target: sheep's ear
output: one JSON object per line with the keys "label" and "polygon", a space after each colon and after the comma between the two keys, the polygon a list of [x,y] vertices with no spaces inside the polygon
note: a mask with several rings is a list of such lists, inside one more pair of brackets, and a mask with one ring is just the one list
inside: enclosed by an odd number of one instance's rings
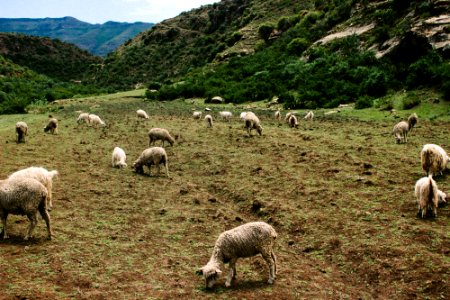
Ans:
{"label": "sheep's ear", "polygon": [[203,275],[203,269],[201,268],[197,270],[196,270],[195,274],[196,272],[196,275],[201,276]]}

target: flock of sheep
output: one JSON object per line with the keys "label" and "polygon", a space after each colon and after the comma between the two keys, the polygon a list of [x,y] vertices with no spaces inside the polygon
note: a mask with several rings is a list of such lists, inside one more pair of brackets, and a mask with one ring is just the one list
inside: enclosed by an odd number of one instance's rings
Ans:
{"label": "flock of sheep", "polygon": [[[221,233],[217,240],[209,262],[197,271],[204,276],[207,288],[211,288],[222,271],[224,263],[229,263],[229,272],[225,284],[228,288],[236,275],[235,265],[238,258],[249,257],[260,254],[267,263],[269,268],[269,285],[274,282],[277,272],[277,263],[273,248],[277,235],[275,229],[267,223],[261,222],[251,222]],[[50,216],[48,212],[52,207],[52,180],[59,173],[55,170],[49,171],[40,167],[32,167],[12,173],[6,180],[0,181],[0,216],[3,226],[3,239],[8,238],[6,219],[9,214],[27,215],[30,224],[25,240],[30,238],[36,225],[38,211],[46,223],[49,240],[52,236]],[[433,144],[426,144],[421,151],[421,161],[423,170],[427,173],[427,177],[420,178],[415,185],[415,195],[417,199],[419,209],[418,216],[425,217],[428,210],[432,211],[433,215],[437,217],[437,207],[440,202],[445,202],[446,194],[439,190],[436,183],[432,177],[442,173],[446,168],[449,161],[449,155],[440,147]],[[167,177],[169,177],[168,162],[168,156],[163,147],[166,141],[172,146],[176,141],[165,128],[153,128],[148,131],[149,145],[134,162],[132,166],[136,173],[144,173],[144,165],[151,171],[151,166],[155,164],[160,174],[160,164],[164,165]],[[417,115],[413,114],[408,119],[395,125],[393,132],[397,143],[407,142],[407,136],[417,122]],[[259,119],[254,112],[243,112],[240,116],[249,135],[253,129],[261,136],[263,128]],[[81,112],[76,120],[79,124],[83,122],[96,127],[105,127],[105,123],[99,116]],[[111,161],[112,167],[123,168],[127,166],[125,150],[116,146],[113,151]],[[16,122],[17,143],[25,142],[28,129],[26,122]],[[57,134],[58,120],[50,116],[50,120],[43,131]],[[284,120],[291,127],[298,127],[298,121],[296,115],[288,111]],[[232,112],[223,111],[218,114],[225,121],[230,121],[232,117]],[[207,127],[213,127],[213,118],[211,114],[207,114],[204,118]],[[147,113],[141,109],[136,112],[138,118],[149,119]],[[304,120],[313,121],[315,114],[311,111],[305,115]],[[193,114],[193,119],[201,119],[203,113],[197,110]],[[281,121],[281,111],[276,111],[274,115],[275,120]],[[162,141],[162,147],[153,146],[157,140]]]}

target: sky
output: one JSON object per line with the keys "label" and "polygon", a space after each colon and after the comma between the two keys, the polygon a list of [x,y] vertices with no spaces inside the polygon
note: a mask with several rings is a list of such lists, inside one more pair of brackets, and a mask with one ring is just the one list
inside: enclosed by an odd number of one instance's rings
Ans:
{"label": "sky", "polygon": [[140,21],[142,22],[157,23],[169,18],[175,17],[181,13],[208,4],[219,2],[219,0],[0,0],[0,18],[58,18],[68,16],[74,17],[81,21],[96,24],[101,24],[108,21],[127,22],[131,23]]}

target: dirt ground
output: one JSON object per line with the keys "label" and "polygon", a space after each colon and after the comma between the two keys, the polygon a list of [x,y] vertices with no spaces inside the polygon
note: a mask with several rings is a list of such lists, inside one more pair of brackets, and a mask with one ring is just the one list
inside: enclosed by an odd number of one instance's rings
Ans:
{"label": "dirt ground", "polygon": [[[427,143],[439,144],[450,151],[450,123],[421,121],[410,135],[407,144],[395,144],[391,131],[397,120],[388,115],[384,121],[362,121],[318,114],[314,122],[301,121],[298,130],[272,119],[270,112],[259,111],[264,129],[262,136],[248,137],[239,118],[240,110],[234,109],[234,119],[228,123],[217,118],[219,108],[213,108],[214,128],[206,128],[204,121],[191,119],[192,107],[189,103],[143,103],[141,99],[125,98],[95,105],[80,103],[68,105],[53,115],[60,120],[58,135],[45,134],[42,130],[47,117],[11,116],[11,125],[20,119],[29,123],[30,133],[25,144],[15,144],[13,130],[0,130],[1,178],[19,169],[31,166],[43,166],[50,170],[57,169],[60,174],[54,181],[52,220],[55,236],[51,241],[46,240],[45,222],[40,218],[33,240],[23,241],[28,222],[25,216],[9,216],[8,221],[11,239],[0,241],[0,299],[201,299],[450,299],[449,275],[450,271],[449,205],[439,208],[437,218],[419,219],[413,194],[415,181],[425,175],[420,166],[420,148]],[[278,274],[274,285],[267,284],[268,267],[260,256],[238,260],[237,277],[230,288],[225,288],[223,275],[213,290],[205,289],[204,280],[194,272],[208,262],[217,236],[225,230],[255,220],[267,221],[279,232],[275,250],[278,260]],[[131,164],[148,145],[147,131],[154,126],[168,129],[177,140],[173,147],[166,145],[169,161],[170,178],[152,168],[152,176],[135,174]],[[107,129],[95,129],[75,122],[79,108],[102,116],[108,125]],[[116,145],[127,152],[128,167],[122,170],[111,167],[111,152]],[[450,193],[449,170],[436,178],[439,188]],[[138,120],[134,114],[139,107],[150,114],[150,120]]]}

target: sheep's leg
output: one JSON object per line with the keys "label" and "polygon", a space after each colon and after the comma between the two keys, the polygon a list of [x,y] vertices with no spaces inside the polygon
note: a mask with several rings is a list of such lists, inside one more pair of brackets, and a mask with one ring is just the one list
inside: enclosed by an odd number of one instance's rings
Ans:
{"label": "sheep's leg", "polygon": [[266,261],[269,267],[269,278],[268,283],[272,285],[275,279],[275,268],[276,270],[275,262],[274,258],[271,253],[262,252],[263,259]]}
{"label": "sheep's leg", "polygon": [[422,213],[422,209],[421,208],[419,204],[418,209],[417,217],[421,217]]}
{"label": "sheep's leg", "polygon": [[229,265],[229,271],[225,285],[226,287],[230,287],[231,285],[232,280],[235,279],[236,275],[236,264],[237,258],[234,258],[230,260]]}
{"label": "sheep's leg", "polygon": [[271,256],[274,262],[274,278],[276,277],[277,273],[277,260],[275,254],[274,255],[273,251],[271,251]]}
{"label": "sheep's leg", "polygon": [[437,206],[433,206],[433,215],[436,219],[437,215]]}
{"label": "sheep's leg", "polygon": [[39,207],[39,211],[42,217],[46,223],[48,235],[48,240],[51,240],[53,234],[52,233],[51,227],[50,216],[45,206],[44,205],[40,205]]}
{"label": "sheep's leg", "polygon": [[3,215],[2,213],[1,217],[3,228],[3,239],[8,239],[9,237],[7,233],[7,218],[8,214],[7,212],[3,212]]}
{"label": "sheep's leg", "polygon": [[37,215],[36,213],[34,214],[28,214],[27,216],[30,222],[30,223],[27,235],[25,236],[24,240],[28,240],[32,235],[34,229],[37,223]]}
{"label": "sheep's leg", "polygon": [[47,201],[48,199],[47,204],[47,208],[50,212],[52,209],[52,185],[50,182],[47,186],[48,194]]}
{"label": "sheep's leg", "polygon": [[171,177],[169,175],[168,164],[166,161],[164,164],[166,171],[166,173],[167,177]]}

